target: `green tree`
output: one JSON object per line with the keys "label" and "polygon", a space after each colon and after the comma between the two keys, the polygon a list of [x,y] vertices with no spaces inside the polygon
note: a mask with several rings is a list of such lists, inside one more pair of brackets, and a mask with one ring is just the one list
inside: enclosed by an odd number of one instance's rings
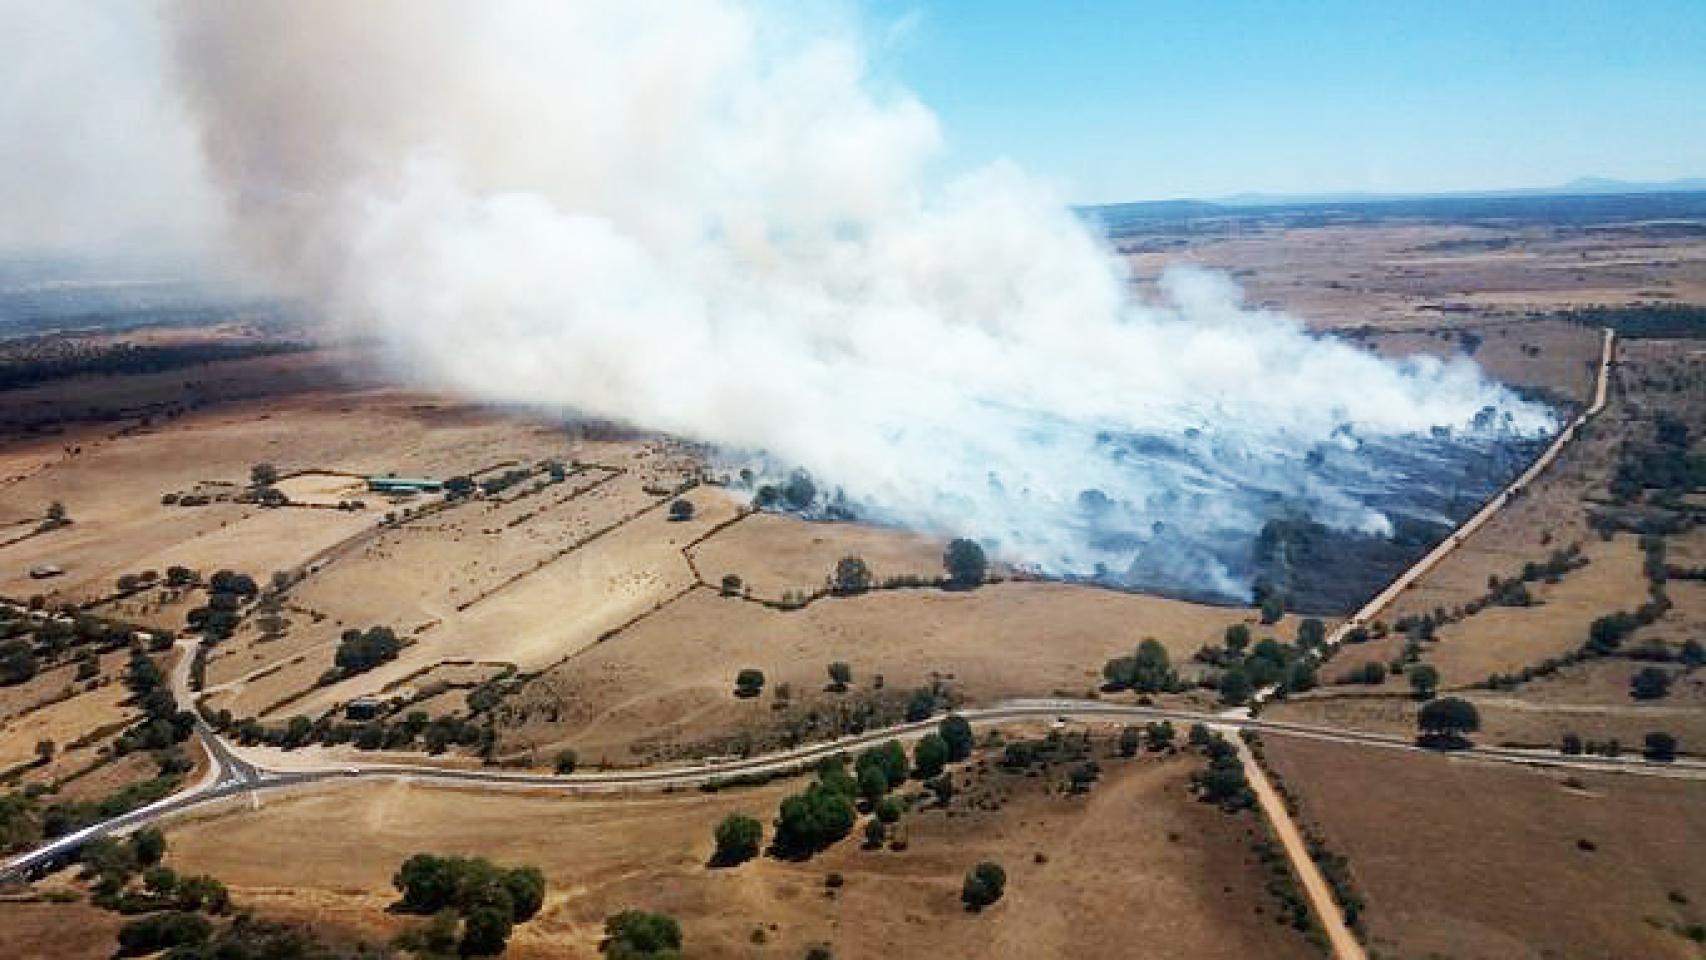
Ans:
{"label": "green tree", "polygon": [[603,948],[610,960],[641,960],[678,956],[683,940],[679,923],[670,915],[632,910],[626,910],[606,919],[605,925],[606,942]]}
{"label": "green tree", "polygon": [[886,825],[879,819],[874,817],[867,821],[864,830],[865,843],[867,847],[873,849],[881,847],[886,838],[887,832]]}
{"label": "green tree", "polygon": [[32,644],[28,640],[13,639],[0,641],[0,685],[13,685],[22,683],[34,677],[39,668]]}
{"label": "green tree", "polygon": [[137,830],[130,838],[130,844],[137,863],[145,867],[159,864],[166,850],[166,840],[163,832],[156,828],[149,827]]}
{"label": "green tree", "polygon": [[251,468],[250,477],[251,485],[257,487],[269,487],[276,483],[279,477],[277,469],[272,463],[255,463]]}
{"label": "green tree", "polygon": [[775,832],[775,847],[790,856],[806,856],[843,838],[851,831],[857,816],[850,795],[820,780],[810,785],[803,793],[791,795],[782,801]]}
{"label": "green tree", "polygon": [[669,517],[670,521],[682,522],[691,520],[695,513],[694,503],[686,499],[677,499],[670,504],[669,511]]}
{"label": "green tree", "polygon": [[1309,650],[1319,646],[1325,641],[1326,633],[1324,623],[1318,618],[1310,617],[1300,621],[1297,636],[1297,646],[1304,650]]}
{"label": "green tree", "polygon": [[1644,748],[1643,755],[1647,760],[1655,762],[1671,762],[1676,758],[1678,745],[1677,738],[1668,732],[1659,731],[1646,734],[1644,740]]}
{"label": "green tree", "polygon": [[1219,681],[1220,700],[1229,705],[1239,705],[1247,701],[1254,689],[1249,676],[1240,668],[1235,667],[1224,672]]}
{"label": "green tree", "polygon": [[803,471],[795,471],[781,491],[781,496],[789,508],[798,511],[803,511],[810,507],[817,499],[817,488],[808,474]]}
{"label": "green tree", "polygon": [[1437,690],[1440,678],[1437,669],[1431,665],[1423,663],[1412,666],[1405,672],[1410,686],[1418,698],[1426,700],[1432,698]]}
{"label": "green tree", "polygon": [[855,765],[857,769],[861,771],[870,766],[874,766],[883,772],[891,788],[899,786],[907,780],[910,769],[910,765],[904,748],[898,740],[891,739],[881,744],[868,748],[860,754]]}
{"label": "green tree", "polygon": [[1265,596],[1260,604],[1261,614],[1260,619],[1263,624],[1272,624],[1277,622],[1285,615],[1286,607],[1283,595],[1275,592]]}
{"label": "green tree", "polygon": [[1169,749],[1173,744],[1175,737],[1175,730],[1170,721],[1149,722],[1145,729],[1145,733],[1148,749],[1157,752]]}
{"label": "green tree", "polygon": [[574,772],[578,764],[578,753],[572,749],[562,749],[556,755],[554,764],[557,774],[566,775]]}
{"label": "green tree", "polygon": [[963,716],[951,714],[942,720],[937,729],[948,747],[948,762],[960,762],[970,757],[975,745],[975,739],[971,725]]}
{"label": "green tree", "polygon": [[835,593],[845,595],[861,594],[869,590],[873,581],[873,574],[866,562],[857,556],[847,556],[838,561],[832,580],[832,588]]}
{"label": "green tree", "polygon": [[1660,667],[1649,666],[1641,669],[1631,679],[1631,694],[1634,698],[1643,700],[1660,699],[1668,694],[1672,680],[1671,675]]}
{"label": "green tree", "polygon": [[1121,756],[1126,757],[1131,757],[1136,755],[1142,745],[1142,737],[1140,729],[1133,725],[1128,725],[1122,728],[1118,742],[1118,749]]}
{"label": "green tree", "polygon": [[537,867],[524,866],[508,870],[503,876],[501,883],[510,897],[512,907],[511,918],[516,923],[524,922],[534,917],[543,906],[547,885],[545,876]]}
{"label": "green tree", "polygon": [[971,911],[979,911],[997,902],[1003,896],[1006,880],[1004,868],[993,862],[985,861],[979,863],[967,873],[962,888],[962,900]]}
{"label": "green tree", "polygon": [[1454,697],[1446,697],[1430,701],[1422,707],[1418,714],[1417,722],[1423,738],[1458,739],[1479,729],[1479,717],[1477,709],[1469,701]]}
{"label": "green tree", "polygon": [[967,589],[980,585],[986,577],[987,560],[983,548],[975,541],[964,538],[958,538],[951,541],[944,555],[944,564],[950,586]]}
{"label": "green tree", "polygon": [[914,764],[917,777],[922,780],[938,776],[943,770],[948,760],[949,752],[947,741],[938,733],[929,733],[920,739],[914,750]]}
{"label": "green tree", "polygon": [[497,906],[482,906],[469,911],[464,922],[458,949],[463,956],[494,956],[503,952],[513,928],[513,921],[507,912]]}
{"label": "green tree", "polygon": [[1146,638],[1139,645],[1134,656],[1131,685],[1138,693],[1154,693],[1172,689],[1177,683],[1177,678],[1171,667],[1168,653],[1164,645],[1152,638]]}
{"label": "green tree", "polygon": [[763,827],[757,819],[740,814],[729,814],[715,828],[715,849],[712,862],[719,865],[732,866],[757,856],[762,841]]}
{"label": "green tree", "polygon": [[1224,640],[1226,648],[1235,654],[1241,655],[1251,642],[1251,632],[1248,626],[1242,623],[1237,623],[1227,627],[1224,633]]}

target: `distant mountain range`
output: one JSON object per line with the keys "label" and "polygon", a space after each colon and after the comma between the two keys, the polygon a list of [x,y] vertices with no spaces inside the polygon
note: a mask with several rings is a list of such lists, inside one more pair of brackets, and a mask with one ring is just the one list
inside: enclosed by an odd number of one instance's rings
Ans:
{"label": "distant mountain range", "polygon": [[1558,196],[1600,196],[1657,193],[1706,192],[1706,176],[1658,182],[1637,182],[1598,177],[1581,177],[1561,185],[1541,187],[1435,192],[1431,193],[1332,192],[1309,194],[1283,194],[1245,193],[1204,201],[1187,200],[1158,202],[1196,203],[1205,202],[1223,207],[1300,205],[1323,203],[1350,203],[1404,200],[1457,199],[1487,199]]}

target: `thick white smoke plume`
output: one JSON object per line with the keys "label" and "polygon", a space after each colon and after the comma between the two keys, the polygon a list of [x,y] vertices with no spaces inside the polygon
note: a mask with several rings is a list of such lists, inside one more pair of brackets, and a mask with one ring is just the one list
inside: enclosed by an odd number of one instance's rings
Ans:
{"label": "thick white smoke plume", "polygon": [[208,159],[255,254],[335,318],[381,330],[413,374],[485,398],[561,405],[801,466],[873,517],[987,540],[999,555],[1065,574],[1169,562],[1144,552],[1176,549],[1208,589],[1237,594],[1248,586],[1212,556],[1188,557],[1192,537],[1251,536],[1277,509],[1300,509],[1339,528],[1384,531],[1388,522],[1355,485],[1305,461],[1367,440],[1434,430],[1542,432],[1552,424],[1546,410],[1517,401],[1465,362],[1385,363],[1349,346],[1309,336],[1282,314],[1245,310],[1227,280],[1184,270],[1163,278],[1163,303],[1133,302],[1124,265],[1050,192],[1016,169],[1000,165],[934,188],[924,172],[940,141],[934,115],[910,95],[873,79],[852,18],[814,13],[831,25],[739,0],[640,2],[205,2],[171,7],[178,75],[201,126]]}

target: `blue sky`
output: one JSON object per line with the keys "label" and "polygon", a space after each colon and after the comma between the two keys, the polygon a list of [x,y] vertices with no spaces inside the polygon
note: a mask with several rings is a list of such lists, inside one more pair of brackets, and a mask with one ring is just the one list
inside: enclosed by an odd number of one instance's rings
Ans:
{"label": "blue sky", "polygon": [[1450,190],[1558,184],[1581,176],[1657,180],[1706,175],[1706,0],[1623,0],[1619,2],[1496,0],[1316,0],[1297,2],[1006,0],[861,0],[877,34],[877,70],[915,90],[941,117],[949,147],[945,170],[1005,157],[1059,183],[1070,201],[1089,202],[1266,192]]}

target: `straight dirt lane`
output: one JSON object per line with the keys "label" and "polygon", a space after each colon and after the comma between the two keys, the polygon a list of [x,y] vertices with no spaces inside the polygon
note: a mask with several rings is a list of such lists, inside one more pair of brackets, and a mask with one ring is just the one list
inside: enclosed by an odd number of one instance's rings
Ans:
{"label": "straight dirt lane", "polygon": [[1230,738],[1234,741],[1247,778],[1261,809],[1281,844],[1320,924],[1336,960],[1367,960],[1367,954],[1346,923],[1342,909],[1334,897],[1330,886],[1309,854],[1307,845],[1281,797],[1242,737],[1235,735]]}

